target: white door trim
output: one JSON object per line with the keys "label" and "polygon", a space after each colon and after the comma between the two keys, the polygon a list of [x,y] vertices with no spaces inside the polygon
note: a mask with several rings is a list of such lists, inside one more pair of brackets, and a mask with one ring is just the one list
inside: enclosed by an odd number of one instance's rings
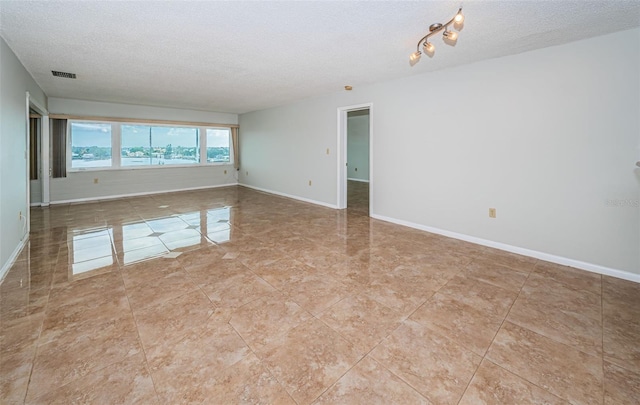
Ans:
{"label": "white door trim", "polygon": [[374,173],[373,169],[374,165],[373,156],[373,103],[366,103],[341,107],[337,108],[337,120],[338,124],[337,133],[337,205],[338,209],[343,209],[347,207],[347,171],[346,167],[347,161],[347,112],[368,109],[369,111],[369,214],[373,215],[373,197]]}
{"label": "white door trim", "polygon": [[[41,168],[41,206],[48,206],[50,199],[50,172],[49,155],[50,151],[49,138],[49,118],[47,109],[36,100],[31,98],[30,93],[26,91],[27,141],[27,194],[27,207],[30,207],[30,178],[29,174],[30,166],[30,140],[29,125],[30,127],[29,112],[30,108],[33,109],[41,115],[40,136],[40,153],[38,157],[40,161],[39,167]],[[28,209],[26,216],[27,220],[27,231],[30,231],[30,214]]]}

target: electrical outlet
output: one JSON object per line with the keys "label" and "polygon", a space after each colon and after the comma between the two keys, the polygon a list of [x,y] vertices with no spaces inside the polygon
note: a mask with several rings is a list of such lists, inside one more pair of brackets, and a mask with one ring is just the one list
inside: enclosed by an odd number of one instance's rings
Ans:
{"label": "electrical outlet", "polygon": [[22,213],[23,212],[19,211],[18,219],[21,220],[22,218]]}
{"label": "electrical outlet", "polygon": [[492,218],[496,218],[496,208],[489,208],[489,217]]}
{"label": "electrical outlet", "polygon": [[99,180],[98,178],[94,178],[93,181],[94,184],[98,184]]}
{"label": "electrical outlet", "polygon": [[312,181],[310,180],[309,179],[308,185],[311,186],[312,185]]}

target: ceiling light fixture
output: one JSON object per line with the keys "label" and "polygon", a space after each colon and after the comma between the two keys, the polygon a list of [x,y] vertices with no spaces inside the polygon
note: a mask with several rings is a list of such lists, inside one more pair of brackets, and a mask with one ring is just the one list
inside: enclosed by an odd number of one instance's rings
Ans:
{"label": "ceiling light fixture", "polygon": [[[465,17],[462,13],[462,8],[459,9],[455,16],[445,24],[437,23],[432,24],[429,28],[430,32],[419,40],[417,46],[417,50],[410,55],[410,65],[413,66],[419,61],[423,52],[429,56],[432,57],[435,51],[435,47],[432,43],[428,41],[430,37],[444,30],[443,34],[443,38],[449,45],[454,45],[458,38],[458,32],[450,30],[450,25],[459,30],[462,26]],[[420,50],[421,44],[423,48],[422,53]]]}

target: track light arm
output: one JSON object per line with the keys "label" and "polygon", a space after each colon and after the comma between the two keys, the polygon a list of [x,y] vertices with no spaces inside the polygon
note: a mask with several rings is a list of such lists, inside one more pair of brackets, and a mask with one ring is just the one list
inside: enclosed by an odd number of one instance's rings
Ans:
{"label": "track light arm", "polygon": [[410,63],[412,66],[419,61],[422,54],[420,48],[421,44],[424,48],[425,52],[432,56],[435,49],[434,45],[428,41],[430,37],[444,30],[443,37],[453,42],[457,40],[458,33],[449,29],[450,26],[456,24],[461,24],[464,20],[464,16],[462,13],[462,7],[460,7],[455,15],[450,20],[443,24],[439,23],[432,24],[429,28],[430,32],[421,38],[418,42],[416,51],[410,57]]}
{"label": "track light arm", "polygon": [[446,30],[448,27],[454,23],[457,15],[462,15],[462,7],[460,7],[455,16],[448,21],[447,23],[443,24],[438,23],[432,24],[429,28],[430,32],[420,39],[417,44],[417,51],[420,51],[420,47],[422,43],[432,36],[438,33],[444,29]]}

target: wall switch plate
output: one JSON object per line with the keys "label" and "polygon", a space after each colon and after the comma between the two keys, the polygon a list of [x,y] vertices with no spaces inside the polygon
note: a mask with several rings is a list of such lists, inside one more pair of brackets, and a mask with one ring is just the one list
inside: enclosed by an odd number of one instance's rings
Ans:
{"label": "wall switch plate", "polygon": [[489,217],[492,218],[496,218],[496,208],[489,208]]}

